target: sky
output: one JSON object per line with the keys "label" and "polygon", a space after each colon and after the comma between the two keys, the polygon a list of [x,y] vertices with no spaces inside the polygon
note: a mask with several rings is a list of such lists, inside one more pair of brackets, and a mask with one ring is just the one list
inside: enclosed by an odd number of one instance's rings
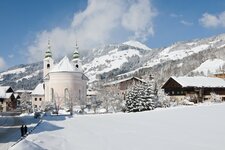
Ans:
{"label": "sky", "polygon": [[86,51],[111,43],[121,43],[130,40],[136,40],[141,42],[152,48],[158,48],[168,46],[176,42],[208,37],[217,35],[225,32],[225,0],[218,0],[214,1],[210,0],[188,0],[184,1],[178,0],[87,0],[68,0],[64,1],[60,0],[41,0],[37,1],[31,0],[0,0],[0,71],[4,70],[15,65],[23,64],[41,61],[47,48],[48,39],[50,40],[53,57],[58,58],[70,54],[74,51],[76,41],[77,41],[81,51]]}

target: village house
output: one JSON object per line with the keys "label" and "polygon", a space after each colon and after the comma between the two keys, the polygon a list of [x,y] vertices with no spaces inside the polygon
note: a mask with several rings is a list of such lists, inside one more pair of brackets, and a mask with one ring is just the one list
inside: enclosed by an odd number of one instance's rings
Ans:
{"label": "village house", "polygon": [[123,79],[119,80],[118,80],[105,84],[104,83],[104,88],[105,86],[106,90],[117,92],[117,93],[121,99],[125,100],[126,96],[127,93],[129,89],[135,85],[140,84],[146,83],[145,82],[145,81],[137,77],[130,77],[128,78]]}
{"label": "village house", "polygon": [[207,77],[200,76],[196,77],[171,77],[163,84],[162,89],[164,89],[164,91],[171,99],[179,101],[184,100],[185,97],[188,96],[191,98],[191,101],[196,103],[199,102],[203,102],[204,100],[208,100],[210,97],[212,92],[218,95],[223,99],[221,100],[225,100],[225,82],[223,79],[214,77]]}
{"label": "village house", "polygon": [[14,95],[13,93],[14,93],[13,89],[9,86],[0,86],[0,112],[4,112],[11,111],[15,109],[16,109],[17,104],[17,100]]}
{"label": "village house", "polygon": [[43,83],[39,83],[41,84],[38,84],[31,94],[32,108],[35,110],[42,110],[43,108],[43,104],[45,99],[44,90],[44,86],[43,88],[44,84]]}

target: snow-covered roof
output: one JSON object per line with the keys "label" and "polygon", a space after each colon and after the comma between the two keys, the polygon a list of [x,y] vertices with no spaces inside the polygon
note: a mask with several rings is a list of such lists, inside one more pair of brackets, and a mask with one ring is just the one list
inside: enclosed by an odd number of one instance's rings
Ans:
{"label": "snow-covered roof", "polygon": [[110,85],[112,85],[120,83],[131,79],[134,78],[142,82],[146,82],[145,81],[137,77],[128,77],[130,78],[126,78],[124,79],[118,80],[105,84],[105,86]]}
{"label": "snow-covered roof", "polygon": [[222,78],[210,77],[197,76],[195,77],[170,77],[179,83],[182,87],[211,87],[215,88],[220,87],[225,87],[225,80],[221,79]]}
{"label": "snow-covered roof", "polygon": [[9,96],[5,94],[8,94],[6,93],[10,87],[11,86],[0,86],[0,98],[7,98]]}
{"label": "snow-covered roof", "polygon": [[32,95],[44,95],[44,90],[43,83],[39,83],[41,84],[38,84],[34,90],[33,89]]}
{"label": "snow-covered roof", "polygon": [[14,97],[17,98],[19,97],[19,94],[14,94]]}
{"label": "snow-covered roof", "polygon": [[67,56],[65,56],[58,64],[54,66],[52,70],[49,72],[75,72],[80,71],[79,69],[75,67],[73,63],[69,60]]}
{"label": "snow-covered roof", "polygon": [[16,90],[15,93],[30,93],[34,90]]}

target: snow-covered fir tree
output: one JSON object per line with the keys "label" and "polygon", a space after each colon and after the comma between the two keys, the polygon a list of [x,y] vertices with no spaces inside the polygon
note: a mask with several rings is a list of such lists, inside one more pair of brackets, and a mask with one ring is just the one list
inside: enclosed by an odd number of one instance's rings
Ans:
{"label": "snow-covered fir tree", "polygon": [[144,84],[136,85],[128,92],[126,99],[127,99],[125,104],[125,108],[127,112],[137,112],[149,110],[153,110],[156,106],[157,100],[157,93],[154,82],[149,82]]}

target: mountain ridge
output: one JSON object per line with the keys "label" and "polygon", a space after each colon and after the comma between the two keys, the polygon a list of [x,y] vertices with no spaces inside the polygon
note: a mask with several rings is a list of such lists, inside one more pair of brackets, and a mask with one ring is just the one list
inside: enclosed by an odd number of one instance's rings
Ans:
{"label": "mountain ridge", "polygon": [[[132,75],[146,78],[150,74],[154,75],[159,84],[163,83],[169,76],[181,76],[186,75],[193,76],[199,74],[193,71],[206,61],[210,59],[220,59],[225,61],[225,34],[222,34],[207,38],[197,39],[177,42],[169,46],[161,48],[151,48],[137,41],[129,41],[119,44],[111,44],[90,50],[86,56],[82,58],[84,71],[90,79],[90,82],[94,82],[100,80],[108,81],[127,77]],[[42,61],[30,64],[25,64],[12,67],[7,70],[0,73],[0,85],[9,85],[16,89],[28,88],[33,89],[42,79],[42,68],[43,66]],[[225,68],[222,65],[220,69]],[[206,75],[205,73],[200,75]]]}

